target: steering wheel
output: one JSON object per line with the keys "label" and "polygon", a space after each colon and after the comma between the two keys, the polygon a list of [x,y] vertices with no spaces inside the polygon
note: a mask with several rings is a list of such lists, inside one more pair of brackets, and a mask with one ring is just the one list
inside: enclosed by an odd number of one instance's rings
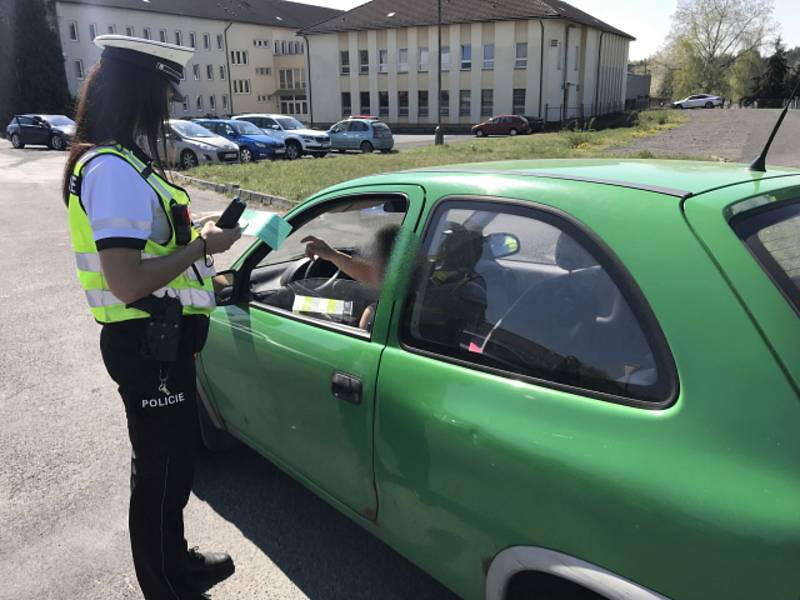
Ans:
{"label": "steering wheel", "polygon": [[[337,280],[341,273],[341,269],[337,268],[334,274],[314,291],[319,292],[326,290]],[[313,270],[314,266],[321,260],[319,256],[315,255],[310,261],[306,268],[302,279],[308,279],[310,274]]]}

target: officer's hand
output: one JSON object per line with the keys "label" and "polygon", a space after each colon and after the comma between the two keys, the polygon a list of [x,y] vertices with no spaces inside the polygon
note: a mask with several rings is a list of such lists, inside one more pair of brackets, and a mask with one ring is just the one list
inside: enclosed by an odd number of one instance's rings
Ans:
{"label": "officer's hand", "polygon": [[328,243],[321,239],[314,236],[307,236],[302,239],[300,243],[307,243],[305,251],[306,255],[311,259],[315,255],[326,260],[330,260],[337,253],[334,249],[330,247]]}
{"label": "officer's hand", "polygon": [[206,241],[206,249],[209,254],[216,254],[225,252],[242,236],[242,230],[238,225],[232,228],[221,229],[213,222],[207,222],[203,227],[200,234]]}

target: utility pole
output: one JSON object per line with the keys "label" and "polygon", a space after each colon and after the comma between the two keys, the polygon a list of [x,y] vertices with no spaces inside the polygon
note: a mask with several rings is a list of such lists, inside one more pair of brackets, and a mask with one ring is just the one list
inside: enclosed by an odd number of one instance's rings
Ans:
{"label": "utility pole", "polygon": [[441,60],[442,48],[442,0],[437,0],[438,4],[438,31],[437,38],[438,42],[437,63],[437,102],[436,104],[438,113],[437,118],[437,126],[435,130],[435,145],[443,145],[443,133],[441,119],[441,108],[440,104],[442,99],[441,90],[441,70],[442,64]]}

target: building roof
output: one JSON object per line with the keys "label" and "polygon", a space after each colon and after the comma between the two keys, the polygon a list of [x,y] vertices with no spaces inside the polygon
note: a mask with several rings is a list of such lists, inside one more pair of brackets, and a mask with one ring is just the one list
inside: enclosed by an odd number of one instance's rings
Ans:
{"label": "building roof", "polygon": [[[558,0],[442,0],[442,24],[533,19],[563,19],[619,35],[631,39],[636,38],[605,23],[565,2]],[[398,4],[396,0],[374,0],[304,29],[300,32],[309,35],[352,30],[367,30],[436,25],[438,21],[436,0],[406,0]]]}
{"label": "building roof", "polygon": [[304,28],[339,15],[344,11],[283,0],[57,0],[67,3],[150,12],[264,25],[294,29]]}

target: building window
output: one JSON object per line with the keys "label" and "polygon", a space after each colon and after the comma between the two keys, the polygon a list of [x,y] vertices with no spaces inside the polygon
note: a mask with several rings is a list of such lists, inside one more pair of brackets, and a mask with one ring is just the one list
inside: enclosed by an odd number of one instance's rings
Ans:
{"label": "building window", "polygon": [[[216,36],[218,50],[224,50],[224,37],[221,33]],[[224,99],[227,97],[223,97]]]}
{"label": "building window", "polygon": [[282,97],[280,100],[280,111],[282,114],[293,115],[304,115],[308,113],[307,104],[307,100],[305,95],[293,96]]}
{"label": "building window", "polygon": [[107,33],[112,35],[117,33],[116,26],[117,25],[109,25],[107,28]]}
{"label": "building window", "polygon": [[180,31],[175,31],[175,44],[178,45],[183,45],[182,42],[182,32]]}
{"label": "building window", "polygon": [[526,91],[523,87],[518,89],[513,89],[513,93],[512,112],[517,115],[523,115],[525,111]]}
{"label": "building window", "polygon": [[219,69],[219,77],[222,81],[226,79],[226,73],[225,66],[220,64]]}
{"label": "building window", "polygon": [[183,109],[183,112],[188,113],[190,104],[190,98],[187,94],[184,98],[182,105]]}
{"label": "building window", "polygon": [[493,113],[493,89],[481,89],[481,116],[491,116]]}
{"label": "building window", "polygon": [[248,65],[248,52],[246,51],[232,50],[230,53],[231,60],[231,64],[236,65]]}
{"label": "building window", "polygon": [[344,75],[348,75],[350,72],[349,55],[349,51],[340,51],[340,74]]}
{"label": "building window", "polygon": [[450,54],[450,50],[449,46],[442,46],[441,51],[440,62],[440,66],[442,71],[449,71]]}
{"label": "building window", "polygon": [[84,78],[84,68],[82,60],[75,60],[74,62],[76,79],[83,80]]}
{"label": "building window", "polygon": [[359,96],[360,100],[360,109],[359,107],[360,114],[367,115],[371,114],[370,97],[370,92],[360,92]]}
{"label": "building window", "polygon": [[199,81],[200,79],[200,67],[197,63],[192,66],[193,73],[193,77],[195,81]]}
{"label": "building window", "polygon": [[515,59],[514,68],[519,69],[527,69],[528,51],[528,46],[527,42],[520,42],[515,44]]}
{"label": "building window", "polygon": [[211,38],[209,33],[204,33],[203,36],[203,46],[205,50],[210,50],[211,48]]}
{"label": "building window", "polygon": [[449,90],[441,90],[440,94],[439,111],[440,116],[449,116]]}
{"label": "building window", "polygon": [[471,44],[461,44],[461,61],[460,66],[461,70],[470,70],[472,66],[471,49]]}
{"label": "building window", "polygon": [[126,31],[126,35],[130,37],[135,37],[135,32],[134,27],[130,26],[126,26],[125,31]]}
{"label": "building window", "polygon": [[418,90],[418,117],[429,117],[428,94],[428,90]]}
{"label": "building window", "polygon": [[152,39],[151,29],[149,27],[145,27],[144,29],[143,27],[143,37],[148,40]]}
{"label": "building window", "polygon": [[284,40],[282,40],[281,43],[281,54],[285,55],[288,53],[287,50],[287,42]]}
{"label": "building window", "polygon": [[274,43],[274,54],[276,55],[280,55],[280,44],[278,40],[277,39]]}
{"label": "building window", "polygon": [[209,98],[209,106],[210,110],[215,111],[216,109],[216,100],[214,95],[210,95]]}
{"label": "building window", "polygon": [[494,44],[484,44],[483,49],[483,59],[482,68],[486,70],[493,70],[495,62],[495,49]]}
{"label": "building window", "polygon": [[190,32],[189,35],[189,46],[192,48],[196,48],[196,35],[194,32]]}
{"label": "building window", "polygon": [[388,49],[380,49],[378,52],[378,73],[388,73]]}
{"label": "building window", "polygon": [[209,80],[213,80],[214,78],[214,72],[213,65],[207,65],[207,79]]}
{"label": "building window", "polygon": [[418,50],[418,72],[427,72],[429,69],[429,49],[426,47],[420,47]]}
{"label": "building window", "polygon": [[97,36],[97,25],[95,24],[90,24],[89,26],[89,30],[90,40],[94,40]]}
{"label": "building window", "polygon": [[398,116],[408,116],[408,91],[398,91]]}
{"label": "building window", "polygon": [[71,21],[68,25],[69,40],[77,42],[79,40],[79,36],[78,23],[75,21]]}
{"label": "building window", "polygon": [[222,104],[223,110],[227,109],[228,107],[228,98],[227,94],[223,94],[222,97]]}
{"label": "building window", "polygon": [[351,101],[351,92],[341,92],[341,115],[344,117],[350,116],[352,114]]}
{"label": "building window", "polygon": [[159,31],[159,38],[162,43],[167,43],[167,32],[164,28]]}
{"label": "building window", "polygon": [[459,95],[459,116],[471,116],[471,99],[470,90],[460,90]]}
{"label": "building window", "polygon": [[379,103],[379,116],[385,117],[389,116],[389,95],[388,91],[379,91],[378,95]]}
{"label": "building window", "polygon": [[201,111],[202,111],[203,107],[203,99],[202,95],[198,95],[196,102],[196,110]]}
{"label": "building window", "polygon": [[404,48],[398,49],[398,72],[408,72],[408,49]]}
{"label": "building window", "polygon": [[247,78],[243,80],[233,80],[233,92],[236,94],[250,94],[250,82]]}
{"label": "building window", "polygon": [[271,75],[271,68],[269,67],[261,67],[256,69],[256,72],[258,75],[267,76]]}
{"label": "building window", "polygon": [[369,74],[369,54],[368,50],[359,50],[359,54],[360,62],[359,70],[360,74]]}

